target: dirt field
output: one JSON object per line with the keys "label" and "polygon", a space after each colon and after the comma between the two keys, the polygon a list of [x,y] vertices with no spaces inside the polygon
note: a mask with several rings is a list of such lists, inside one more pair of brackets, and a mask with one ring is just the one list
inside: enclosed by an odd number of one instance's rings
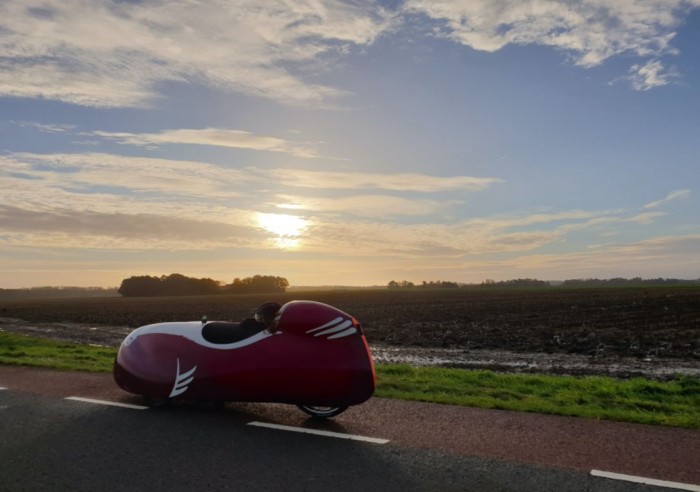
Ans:
{"label": "dirt field", "polygon": [[464,367],[552,367],[552,361],[561,360],[561,368],[567,359],[589,368],[551,372],[597,373],[593,368],[618,364],[635,367],[621,370],[622,375],[644,374],[640,367],[659,366],[700,368],[700,287],[665,287],[661,288],[491,290],[485,289],[340,291],[307,292],[272,296],[187,297],[175,298],[109,298],[0,301],[0,330],[28,332],[89,343],[116,345],[131,328],[154,322],[199,319],[205,314],[210,319],[235,320],[250,316],[250,310],[267,300],[284,301],[303,298],[329,303],[347,312],[362,322],[369,342],[378,348],[377,353],[395,354],[398,347],[413,357],[440,359],[443,364]]}

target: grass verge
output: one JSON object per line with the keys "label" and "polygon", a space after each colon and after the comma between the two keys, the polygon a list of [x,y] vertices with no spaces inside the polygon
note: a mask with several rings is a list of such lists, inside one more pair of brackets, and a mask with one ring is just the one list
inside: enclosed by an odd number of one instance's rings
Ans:
{"label": "grass verge", "polygon": [[418,368],[402,365],[387,366],[379,365],[377,369],[377,396],[392,398],[496,409],[532,412],[690,428],[700,428],[700,379],[688,377],[679,377],[671,381],[663,382],[639,378],[624,380],[598,376],[582,377],[500,373],[484,371],[438,368]]}
{"label": "grass verge", "polygon": [[[376,396],[391,398],[486,408],[512,410],[690,428],[700,428],[700,379],[682,376],[667,383],[639,378],[624,380],[602,377],[578,377],[499,373],[488,371],[436,368],[416,368],[405,365],[377,365],[377,385]],[[0,332],[0,364],[8,364],[45,367],[66,370],[110,372],[117,349],[68,343]]]}
{"label": "grass verge", "polygon": [[117,352],[117,348],[91,346],[58,341],[0,332],[0,364],[19,365],[51,368],[65,370],[97,372],[108,372],[112,370],[113,363]]}

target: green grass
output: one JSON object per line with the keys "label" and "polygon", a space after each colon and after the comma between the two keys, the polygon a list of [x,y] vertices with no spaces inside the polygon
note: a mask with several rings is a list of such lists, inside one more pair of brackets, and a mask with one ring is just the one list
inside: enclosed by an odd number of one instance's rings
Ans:
{"label": "green grass", "polygon": [[415,368],[403,365],[377,365],[377,396],[392,398],[488,408],[531,412],[692,428],[700,428],[700,379],[688,377],[679,377],[667,383],[640,378],[625,380],[603,377],[580,377],[514,374],[454,369],[432,368]]}
{"label": "green grass", "polygon": [[32,366],[67,370],[97,372],[107,372],[112,370],[113,363],[117,352],[116,348],[90,346],[37,338],[0,332],[0,364]]}
{"label": "green grass", "polygon": [[[700,428],[700,379],[681,376],[667,383],[639,378],[624,380],[602,377],[579,377],[511,374],[457,369],[433,368],[415,368],[404,365],[377,365],[377,385],[376,396],[391,398],[486,408],[512,410],[690,428]],[[35,366],[66,370],[111,372],[116,349],[67,343],[0,332],[0,364]]]}

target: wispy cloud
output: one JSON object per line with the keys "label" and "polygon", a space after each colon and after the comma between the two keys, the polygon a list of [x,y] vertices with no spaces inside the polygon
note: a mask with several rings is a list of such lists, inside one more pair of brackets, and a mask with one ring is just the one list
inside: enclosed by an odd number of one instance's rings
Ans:
{"label": "wispy cloud", "polygon": [[607,278],[618,276],[632,277],[641,276],[648,278],[658,276],[659,271],[665,272],[665,276],[679,278],[688,278],[688,272],[696,271],[700,266],[700,260],[697,255],[700,245],[700,235],[692,234],[677,236],[658,236],[634,242],[601,245],[584,251],[555,254],[536,254],[520,256],[494,264],[483,263],[479,267],[486,270],[493,268],[502,271],[502,278],[512,278],[516,276],[535,276],[539,278],[559,279],[596,277]]}
{"label": "wispy cloud", "polygon": [[399,173],[395,174],[300,170],[284,169],[274,169],[268,172],[286,186],[306,188],[341,189],[379,189],[396,191],[433,192],[452,190],[472,191],[485,189],[502,181],[500,178],[461,176],[440,177],[416,173]]}
{"label": "wispy cloud", "polygon": [[[191,249],[219,243],[227,236],[213,233],[216,224],[250,229],[254,231],[260,229],[254,219],[258,212],[278,210],[277,205],[295,205],[295,214],[311,214],[315,240],[305,242],[305,248],[326,250],[329,237],[353,233],[342,225],[349,215],[383,220],[375,223],[378,229],[386,228],[386,219],[394,217],[420,217],[450,208],[451,202],[381,194],[368,196],[365,187],[398,193],[431,192],[459,188],[469,191],[483,188],[487,184],[469,177],[442,178],[426,175],[304,172],[290,174],[303,177],[301,182],[287,182],[283,170],[254,168],[236,169],[200,162],[118,156],[109,154],[37,154],[21,153],[0,157],[0,183],[6,203],[16,204],[12,212],[5,213],[2,220],[3,232],[19,234],[29,243],[32,229],[40,239],[40,234],[49,234],[55,243],[74,245],[76,228],[82,227],[81,235],[97,237],[101,245],[110,230],[115,240],[113,247],[138,247],[121,239],[125,234],[137,238],[141,248],[162,247],[175,241],[167,234],[158,234],[158,216],[167,227],[194,236],[180,246]],[[365,193],[332,199],[310,197],[301,192],[295,195],[279,195],[275,201],[261,201],[261,189],[274,188],[281,190],[309,188],[313,182],[313,195],[329,189],[361,190]],[[148,237],[140,237],[152,224],[154,233]],[[238,247],[248,243],[232,241]],[[265,196],[275,197],[274,193],[266,192]],[[151,239],[155,246],[146,246]],[[191,231],[203,232],[192,235]]]}
{"label": "wispy cloud", "polygon": [[111,139],[121,143],[138,146],[151,147],[166,144],[188,144],[214,146],[232,148],[286,153],[297,157],[312,158],[319,157],[319,153],[313,144],[306,142],[296,142],[270,136],[258,135],[248,131],[209,128],[205,129],[179,129],[167,130],[157,133],[144,133],[140,134],[97,131],[90,133],[98,137]]}
{"label": "wispy cloud", "polygon": [[664,86],[668,84],[674,79],[680,76],[679,72],[674,68],[666,68],[660,60],[650,60],[643,64],[636,64],[629,68],[629,75],[618,78],[611,83],[623,80],[629,81],[631,85],[635,90],[642,91],[646,91],[658,87]]}
{"label": "wispy cloud", "polygon": [[[45,187],[47,198],[51,195],[50,190],[62,189],[80,193],[100,192],[109,189],[114,195],[129,196],[142,196],[149,193],[173,197],[181,196],[219,198],[230,198],[247,183],[260,182],[265,178],[247,172],[200,162],[122,156],[97,153],[75,154],[42,154],[20,153],[0,158],[2,169],[0,175],[8,179],[22,180],[24,184]],[[18,193],[22,190],[8,186],[7,193]]]}
{"label": "wispy cloud", "polygon": [[41,132],[48,133],[64,133],[69,132],[75,129],[75,125],[61,124],[42,124],[37,122],[23,121],[14,121],[9,123],[11,123],[16,125],[22,128],[34,128]]}
{"label": "wispy cloud", "polygon": [[[588,210],[568,210],[545,213],[509,213],[461,220],[449,212],[462,202],[446,200],[439,194],[449,190],[450,196],[488,190],[498,179],[461,176],[439,177],[422,174],[355,173],[249,168],[240,170],[199,162],[123,157],[106,154],[16,154],[0,157],[0,181],[4,202],[0,208],[1,247],[51,247],[69,249],[202,251],[275,249],[275,231],[266,230],[256,219],[262,213],[289,214],[289,221],[302,220],[305,226],[296,238],[299,252],[356,258],[362,257],[450,259],[531,252],[564,244],[569,236],[580,231],[602,232],[612,227],[641,229],[666,215],[660,211]],[[347,195],[329,199],[324,191],[343,189]],[[686,189],[670,194],[666,200],[682,197]]]}
{"label": "wispy cloud", "polygon": [[42,182],[48,186],[88,190],[92,187],[104,187],[121,188],[120,193],[131,193],[155,192],[171,195],[187,194],[193,197],[229,197],[246,189],[245,183],[283,188],[307,188],[333,190],[380,190],[429,193],[452,190],[463,191],[479,191],[498,183],[501,179],[464,176],[442,177],[416,173],[376,173],[319,171],[296,169],[273,169],[253,168],[239,169],[200,162],[138,157],[130,157],[100,153],[72,154],[42,154],[19,153],[0,158],[3,165],[3,174]]}
{"label": "wispy cloud", "polygon": [[493,52],[511,44],[520,45],[536,44],[554,47],[572,56],[575,63],[583,67],[593,67],[616,55],[628,52],[640,57],[656,59],[632,66],[629,79],[636,90],[645,90],[665,84],[674,73],[664,68],[658,57],[677,54],[677,50],[671,43],[675,35],[675,30],[689,11],[698,6],[697,1],[679,0],[653,0],[645,2],[602,2],[590,0],[575,2],[564,2],[552,0],[480,0],[465,2],[446,0],[408,0],[405,7],[408,12],[420,13],[443,23],[438,31],[441,35],[478,50]]}
{"label": "wispy cloud", "polygon": [[304,63],[313,62],[317,69],[322,56],[341,52],[349,46],[369,44],[391,24],[391,17],[380,7],[331,0],[288,3],[280,0],[242,0],[233,5],[222,0],[208,2],[206,7],[184,0],[161,2],[126,2],[66,0],[8,0],[0,3],[0,95],[55,99],[81,105],[107,107],[140,106],[150,103],[158,94],[157,84],[166,81],[192,82],[294,104],[309,103],[321,104],[324,100],[342,95],[342,91],[305,81],[302,75]]}
{"label": "wispy cloud", "polygon": [[27,247],[42,247],[90,249],[135,250],[195,250],[221,248],[233,241],[240,247],[254,247],[265,239],[265,235],[259,233],[253,228],[228,224],[215,216],[210,219],[179,217],[142,213],[134,214],[55,208],[40,210],[30,210],[18,207],[0,205],[0,224],[5,232],[4,245],[21,245]]}
{"label": "wispy cloud", "polygon": [[278,208],[299,211],[303,213],[315,213],[353,215],[361,217],[368,217],[383,218],[409,216],[418,217],[432,215],[452,207],[453,203],[437,200],[409,198],[387,195],[368,195],[362,194],[344,197],[332,198],[302,196],[298,195],[279,195],[275,197],[277,201],[274,205]]}
{"label": "wispy cloud", "polygon": [[690,196],[691,190],[687,189],[678,190],[671,192],[663,199],[654,201],[644,205],[644,209],[656,208],[664,204],[674,200],[688,198],[686,197]]}
{"label": "wispy cloud", "polygon": [[324,106],[347,94],[346,90],[313,82],[313,75],[330,67],[355,47],[363,48],[374,43],[382,34],[413,27],[419,15],[437,24],[437,34],[478,50],[496,51],[510,44],[534,44],[550,46],[570,54],[578,66],[593,67],[616,55],[630,53],[649,60],[634,65],[628,78],[636,89],[645,90],[668,83],[675,72],[664,67],[658,58],[678,53],[672,43],[678,26],[689,11],[698,6],[696,0],[660,0],[619,2],[534,0],[477,0],[466,2],[447,0],[408,0],[391,10],[374,3],[331,0],[287,2],[283,0],[240,0],[233,6],[225,0],[211,0],[204,9],[199,3],[182,0],[155,2],[59,0],[6,0],[0,3],[0,96],[52,99],[79,105],[101,107],[141,107],[152,105],[161,95],[163,82],[204,84],[215,89],[275,100],[284,104]]}

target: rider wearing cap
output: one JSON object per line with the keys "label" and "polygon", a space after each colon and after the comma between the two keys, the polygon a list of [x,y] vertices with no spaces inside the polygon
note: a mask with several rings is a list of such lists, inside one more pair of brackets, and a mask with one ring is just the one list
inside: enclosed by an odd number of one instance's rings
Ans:
{"label": "rider wearing cap", "polygon": [[270,333],[275,333],[278,328],[275,319],[278,311],[281,309],[282,305],[276,302],[267,302],[259,306],[255,311],[254,320],[264,327],[260,330],[265,329]]}

